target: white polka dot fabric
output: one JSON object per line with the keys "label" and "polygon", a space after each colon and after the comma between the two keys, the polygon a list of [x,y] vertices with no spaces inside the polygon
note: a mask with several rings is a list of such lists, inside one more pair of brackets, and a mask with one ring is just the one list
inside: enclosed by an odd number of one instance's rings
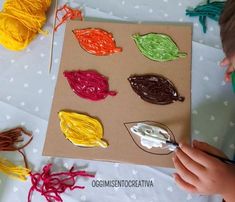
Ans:
{"label": "white polka dot fabric", "polygon": [[[222,199],[218,196],[204,196],[187,193],[177,187],[172,178],[173,169],[157,168],[118,163],[111,163],[91,161],[86,161],[78,159],[65,159],[49,157],[42,157],[42,152],[53,93],[60,61],[60,57],[63,41],[64,25],[55,34],[53,45],[52,71],[48,75],[48,68],[50,55],[51,33],[47,36],[38,36],[24,52],[12,52],[0,47],[0,81],[1,85],[0,92],[0,130],[20,125],[33,132],[34,138],[32,142],[25,150],[31,166],[36,171],[49,162],[54,163],[56,171],[68,169],[73,165],[91,172],[96,172],[96,180],[107,179],[125,179],[151,180],[155,183],[153,188],[94,188],[91,180],[78,179],[78,185],[86,185],[86,190],[68,191],[61,196],[65,202],[85,201],[90,202],[118,202],[123,201],[146,202],[169,202],[174,201],[209,202],[218,202]],[[193,39],[192,82],[192,138],[205,141],[225,151],[228,156],[232,158],[235,150],[235,139],[233,133],[235,126],[235,119],[234,115],[235,105],[233,101],[234,96],[230,84],[226,84],[223,80],[224,70],[219,67],[219,62],[223,57],[223,53],[220,49],[219,28],[216,22],[208,20],[208,32],[204,35],[197,18],[190,18],[185,16],[185,9],[189,6],[196,6],[200,0],[192,1],[182,0],[178,1],[170,0],[147,0],[111,0],[107,1],[99,0],[94,1],[88,0],[69,1],[70,6],[77,7],[82,6],[88,19],[101,19],[133,21],[138,23],[147,22],[192,22],[194,31]],[[12,180],[0,173],[0,201],[25,202],[31,184],[30,179],[24,183]],[[12,160],[20,160],[18,154],[6,153],[0,154]],[[32,202],[46,201],[40,194],[34,193]],[[43,29],[51,31],[52,17]],[[59,1],[62,6],[66,1]]]}

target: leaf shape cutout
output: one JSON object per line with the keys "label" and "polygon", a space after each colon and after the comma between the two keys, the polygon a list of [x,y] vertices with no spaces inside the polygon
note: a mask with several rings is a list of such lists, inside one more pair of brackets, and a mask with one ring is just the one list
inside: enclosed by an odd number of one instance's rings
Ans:
{"label": "leaf shape cutout", "polygon": [[168,135],[169,135],[168,140],[172,142],[175,142],[175,138],[173,132],[165,125],[161,123],[154,121],[138,121],[134,122],[128,122],[124,123],[124,125],[128,132],[135,145],[140,149],[150,154],[157,155],[167,155],[171,153],[173,153],[172,152],[166,144],[162,144],[162,147],[155,147],[149,148],[145,146],[141,143],[141,139],[140,136],[139,136],[134,133],[133,134],[132,128],[138,126],[138,124],[145,124],[151,126],[155,126],[160,128],[163,130],[167,131]]}
{"label": "leaf shape cutout", "polygon": [[91,70],[81,71],[82,70],[79,70],[75,71],[66,71],[64,72],[64,76],[66,77],[69,84],[74,93],[83,98],[88,99],[95,101],[101,100],[106,98],[108,95],[115,96],[117,93],[114,91],[109,91],[109,88],[108,79],[102,75],[95,71]]}
{"label": "leaf shape cutout", "polygon": [[116,47],[116,43],[113,37],[112,33],[110,33],[102,29],[96,28],[89,28],[85,29],[77,29],[73,30],[73,32],[75,35],[75,36],[79,42],[81,47],[87,52],[94,55],[99,56],[105,56],[113,54],[113,53],[122,52],[122,48],[118,47]]}
{"label": "leaf shape cutout", "polygon": [[164,34],[152,33],[147,33],[149,34],[142,35],[136,34],[132,36],[138,48],[143,55],[152,60],[161,62],[170,61],[180,58],[182,58],[186,57],[187,53],[179,52],[179,50],[177,46],[170,36]]}
{"label": "leaf shape cutout", "polygon": [[129,77],[128,80],[129,81],[132,88],[136,94],[137,94],[145,101],[153,104],[164,105],[172,103],[176,101],[180,101],[183,102],[185,98],[179,95],[178,91],[174,85],[170,80],[166,78],[161,75],[153,74],[147,74],[145,75],[134,75]]}
{"label": "leaf shape cutout", "polygon": [[96,119],[86,115],[73,112],[60,111],[58,117],[59,115],[60,123],[60,128],[63,133],[64,133],[65,137],[75,145],[83,147],[100,147],[107,148],[108,144],[105,140],[101,139],[103,138],[103,128],[100,122]]}

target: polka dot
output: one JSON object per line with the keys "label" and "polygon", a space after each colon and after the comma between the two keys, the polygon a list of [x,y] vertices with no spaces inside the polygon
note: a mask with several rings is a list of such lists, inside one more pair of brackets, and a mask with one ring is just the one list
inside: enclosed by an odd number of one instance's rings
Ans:
{"label": "polka dot", "polygon": [[68,163],[64,163],[64,166],[67,170],[69,167]]}
{"label": "polka dot", "polygon": [[37,70],[37,74],[41,75],[42,73],[42,71],[40,69],[38,72]]}
{"label": "polka dot", "polygon": [[168,2],[168,0],[163,0],[164,2]]}
{"label": "polka dot", "polygon": [[33,153],[37,153],[38,151],[38,149],[34,148],[33,151]]}
{"label": "polka dot", "polygon": [[211,97],[211,96],[207,94],[206,96],[205,94],[206,99],[210,99]]}
{"label": "polka dot", "polygon": [[6,119],[9,120],[11,119],[11,116],[10,115],[6,115]]}
{"label": "polka dot", "polygon": [[231,121],[230,121],[229,125],[232,127],[234,127],[235,123]]}
{"label": "polka dot", "polygon": [[204,59],[203,55],[202,57],[201,55],[199,58],[200,61],[203,61]]}
{"label": "polka dot", "polygon": [[153,13],[153,9],[151,7],[148,11],[149,13]]}
{"label": "polka dot", "polygon": [[189,200],[193,199],[192,198],[192,195],[191,194],[187,194],[187,195],[186,199]]}
{"label": "polka dot", "polygon": [[135,170],[132,170],[132,174],[135,175],[139,172]]}
{"label": "polka dot", "polygon": [[197,110],[193,110],[192,113],[193,114],[197,115],[198,113],[198,111]]}
{"label": "polka dot", "polygon": [[27,70],[29,67],[29,65],[24,65],[24,69]]}
{"label": "polka dot", "polygon": [[200,132],[199,130],[194,130],[194,134],[198,135]]}
{"label": "polka dot", "polygon": [[209,28],[210,31],[214,31],[214,28],[212,27]]}
{"label": "polka dot", "polygon": [[57,46],[57,42],[55,40],[53,43],[54,46]]}
{"label": "polka dot", "polygon": [[141,7],[139,5],[135,5],[134,7],[135,9],[139,9]]}
{"label": "polka dot", "polygon": [[164,17],[168,17],[168,14],[166,13],[164,13]]}
{"label": "polka dot", "polygon": [[40,40],[44,40],[44,38],[46,37],[42,36],[41,35]]}
{"label": "polka dot", "polygon": [[198,23],[194,23],[194,26],[197,27],[200,25]]}
{"label": "polka dot", "polygon": [[26,49],[26,53],[28,53],[32,50],[29,48],[28,48]]}
{"label": "polka dot", "polygon": [[12,96],[7,96],[6,98],[8,101],[11,100]]}
{"label": "polka dot", "polygon": [[29,86],[29,84],[28,83],[24,83],[23,87],[24,85],[24,88],[28,88]]}
{"label": "polka dot", "polygon": [[25,126],[25,122],[21,122],[20,124],[21,126]]}
{"label": "polka dot", "polygon": [[14,80],[14,78],[12,76],[9,80],[9,82],[13,82]]}
{"label": "polka dot", "polygon": [[218,138],[219,139],[216,135],[214,138],[213,136],[213,140],[216,142],[218,142]]}
{"label": "polka dot", "polygon": [[40,94],[44,91],[41,89],[40,89],[38,90],[38,94]]}
{"label": "polka dot", "polygon": [[41,52],[40,57],[44,58],[46,56],[44,55],[46,54],[42,53]]}
{"label": "polka dot", "polygon": [[18,188],[17,187],[13,187],[13,192],[18,192]]}
{"label": "polka dot", "polygon": [[224,101],[223,104],[226,106],[228,106],[228,101]]}
{"label": "polka dot", "polygon": [[179,1],[178,6],[182,6],[182,3],[180,2]]}
{"label": "polka dot", "polygon": [[125,5],[125,1],[122,1],[121,4],[124,5]]}
{"label": "polka dot", "polygon": [[54,75],[50,78],[53,80],[57,79],[56,78],[56,76]]}
{"label": "polka dot", "polygon": [[10,59],[12,60],[10,61],[12,64],[16,62],[15,61],[14,59]]}
{"label": "polka dot", "polygon": [[86,201],[86,196],[84,195],[83,194],[80,198],[81,201]]}
{"label": "polka dot", "polygon": [[21,106],[25,106],[25,102],[21,102],[20,104]]}
{"label": "polka dot", "polygon": [[119,190],[119,187],[114,187],[114,190],[117,191]]}
{"label": "polka dot", "polygon": [[134,194],[133,193],[130,197],[135,200],[136,200],[136,195]]}
{"label": "polka dot", "polygon": [[204,40],[200,39],[202,40],[199,40],[200,43],[204,43]]}
{"label": "polka dot", "polygon": [[210,121],[214,121],[215,119],[215,118],[212,114],[210,117]]}
{"label": "polka dot", "polygon": [[56,62],[56,65],[59,61],[59,59],[57,57],[54,61],[55,64]]}
{"label": "polka dot", "polygon": [[40,131],[37,127],[37,130],[36,128],[34,132],[38,134],[39,134]]}
{"label": "polka dot", "polygon": [[35,107],[34,111],[37,112],[39,111],[39,107],[37,107],[39,106]]}
{"label": "polka dot", "polygon": [[234,150],[235,149],[235,145],[234,144],[230,144],[232,145],[229,145],[229,148]]}
{"label": "polka dot", "polygon": [[226,84],[225,80],[224,82],[223,80],[221,83],[221,86],[225,86]]}
{"label": "polka dot", "polygon": [[181,18],[180,17],[179,22],[183,22],[183,18]]}
{"label": "polka dot", "polygon": [[173,188],[170,186],[166,189],[170,192],[173,192]]}
{"label": "polka dot", "polygon": [[204,76],[203,79],[203,80],[208,81],[209,81],[209,77],[208,76]]}

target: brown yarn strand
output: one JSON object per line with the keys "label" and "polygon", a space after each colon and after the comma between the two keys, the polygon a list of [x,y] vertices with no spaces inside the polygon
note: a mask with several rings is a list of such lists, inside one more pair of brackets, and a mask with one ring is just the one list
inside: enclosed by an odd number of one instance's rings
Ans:
{"label": "brown yarn strand", "polygon": [[[25,163],[25,167],[28,168],[28,165],[25,154],[21,151],[24,148],[31,142],[33,138],[32,134],[21,127],[18,127],[11,129],[1,132],[0,133],[0,151],[18,151],[23,157]],[[27,142],[20,146],[17,146],[17,144],[22,143],[24,140],[23,135],[27,135],[29,138],[29,140]]]}

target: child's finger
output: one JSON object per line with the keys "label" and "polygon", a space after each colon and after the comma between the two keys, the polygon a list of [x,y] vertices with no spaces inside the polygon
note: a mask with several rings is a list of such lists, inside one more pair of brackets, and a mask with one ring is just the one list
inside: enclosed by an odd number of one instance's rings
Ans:
{"label": "child's finger", "polygon": [[230,60],[229,59],[225,57],[220,63],[220,66],[223,67],[224,67],[230,64]]}
{"label": "child's finger", "polygon": [[225,154],[220,150],[204,142],[199,142],[201,141],[194,140],[193,143],[194,148],[196,148],[202,151],[210,153],[216,155],[227,158]]}
{"label": "child's finger", "polygon": [[180,149],[185,153],[193,160],[202,165],[205,167],[207,167],[209,165],[214,164],[214,159],[204,152],[198,149],[192,148],[189,146],[185,144],[181,144],[180,142]]}
{"label": "child's finger", "polygon": [[201,175],[202,172],[205,171],[205,167],[202,165],[198,163],[193,160],[187,155],[182,151],[179,149],[177,149],[175,155],[176,153],[176,155],[180,161],[184,166],[187,169],[193,173],[197,176]]}
{"label": "child's finger", "polygon": [[173,158],[173,162],[175,167],[177,170],[177,172],[185,182],[192,184],[196,184],[198,180],[198,177],[186,168],[185,167],[182,163],[178,158],[176,155]]}
{"label": "child's finger", "polygon": [[183,189],[189,192],[193,193],[197,192],[196,186],[195,188],[193,185],[192,185],[184,181],[179,174],[175,173],[174,172],[173,176],[175,180],[176,183]]}

